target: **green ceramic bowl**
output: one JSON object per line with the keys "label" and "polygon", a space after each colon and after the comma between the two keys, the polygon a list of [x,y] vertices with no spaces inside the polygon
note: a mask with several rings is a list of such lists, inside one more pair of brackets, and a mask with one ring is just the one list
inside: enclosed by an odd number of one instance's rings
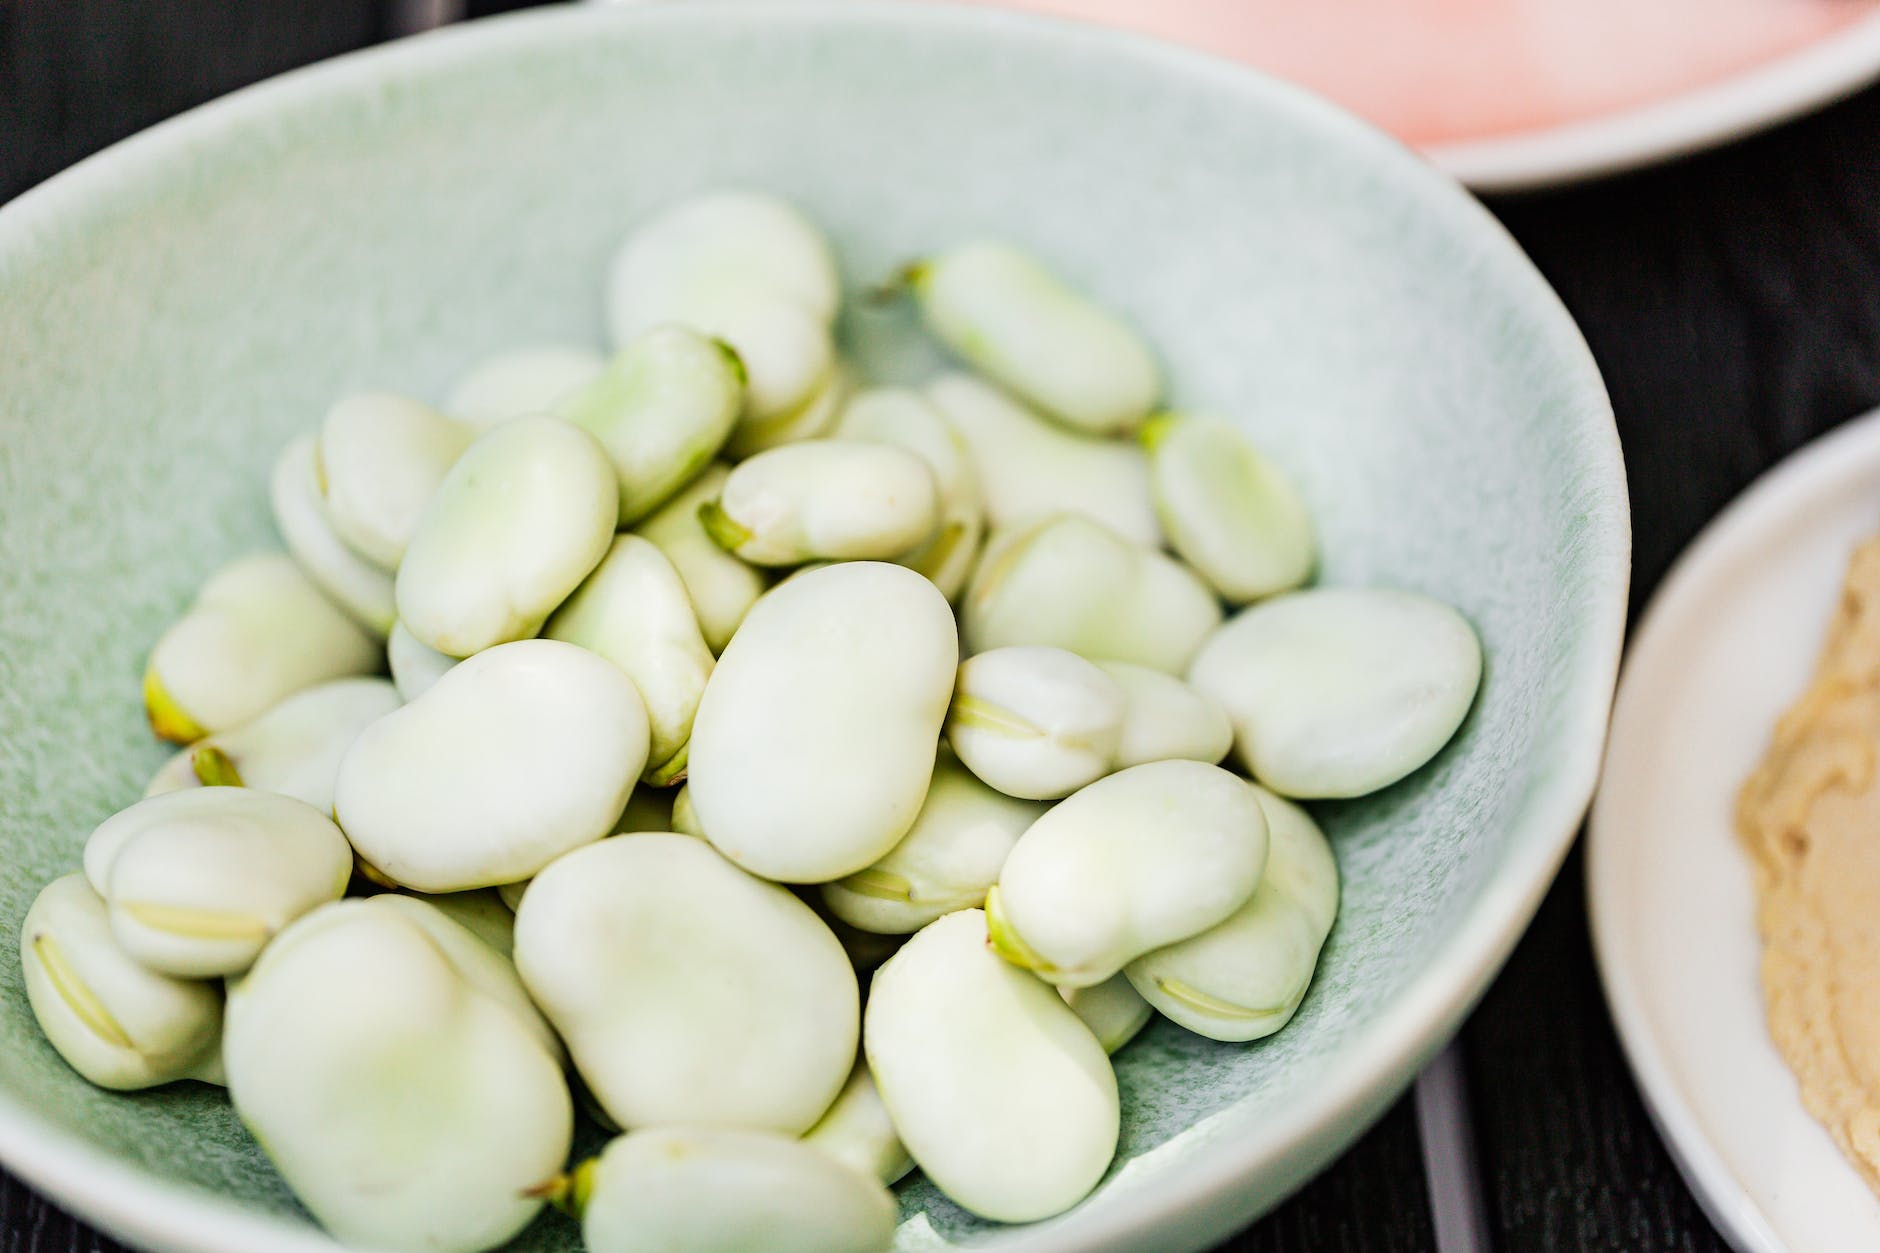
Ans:
{"label": "green ceramic bowl", "polygon": [[[1143,328],[1164,358],[1178,403],[1232,414],[1298,479],[1322,530],[1325,581],[1401,584],[1457,603],[1479,627],[1489,657],[1483,695],[1459,737],[1432,766],[1376,798],[1322,808],[1347,882],[1342,912],[1304,1010],[1280,1036],[1252,1045],[1219,1045],[1159,1023],[1118,1056],[1125,1126],[1112,1178],[1071,1214],[1023,1229],[979,1223],[919,1181],[904,1188],[901,1248],[1180,1249],[1200,1245],[1272,1206],[1372,1123],[1457,1023],[1516,941],[1570,841],[1594,780],[1618,653],[1629,562],[1623,468],[1604,390],[1574,326],[1538,275],[1485,212],[1404,149],[1315,99],[1230,65],[1128,37],[994,12],[786,1],[559,11],[477,24],[286,76],[163,125],[65,173],[0,212],[0,926],[9,938],[41,883],[74,867],[89,828],[134,798],[163,753],[143,728],[137,686],[145,649],[208,571],[243,550],[274,545],[262,485],[275,450],[345,389],[375,385],[432,397],[480,354],[542,337],[599,341],[603,260],[635,220],[696,188],[740,183],[793,197],[832,233],[852,289],[869,286],[917,251],[985,230],[1023,241]],[[152,1246],[240,1252],[330,1249],[213,1090],[189,1084],[126,1098],[90,1089],[42,1041],[26,1006],[11,938],[0,951],[0,1159],[114,1233]],[[904,313],[853,304],[844,331],[866,369],[897,378],[932,368]],[[575,1227],[550,1215],[518,1247],[571,1248]]]}

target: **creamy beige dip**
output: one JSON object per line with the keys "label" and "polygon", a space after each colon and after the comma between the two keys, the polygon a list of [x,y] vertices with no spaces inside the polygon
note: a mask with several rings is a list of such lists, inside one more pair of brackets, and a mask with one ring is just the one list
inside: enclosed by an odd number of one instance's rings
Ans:
{"label": "creamy beige dip", "polygon": [[1880,780],[1876,776],[1876,753],[1880,751],[1880,543],[1877,537],[1854,553],[1838,610],[1809,688],[1777,723],[1769,750],[1738,796],[1737,833],[1754,861],[1764,953],[1762,979],[1771,1034],[1798,1080],[1803,1101],[1874,1188],[1880,1192]]}

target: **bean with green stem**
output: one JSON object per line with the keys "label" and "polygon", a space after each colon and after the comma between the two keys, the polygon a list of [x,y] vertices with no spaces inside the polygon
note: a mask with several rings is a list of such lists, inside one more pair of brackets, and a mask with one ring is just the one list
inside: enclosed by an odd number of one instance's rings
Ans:
{"label": "bean with green stem", "polygon": [[330,813],[339,762],[355,737],[369,724],[400,706],[401,701],[392,684],[381,678],[345,678],[300,690],[247,724],[204,738],[174,754],[146,785],[145,797],[203,786],[249,787],[295,797],[323,813]]}
{"label": "bean with green stem", "polygon": [[295,692],[335,679],[373,673],[382,662],[382,652],[372,636],[326,598],[289,556],[265,553],[232,561],[205,582],[189,609],[163,633],[151,651],[143,679],[144,710],[158,737],[185,744],[250,722]]}
{"label": "bean with green stem", "polygon": [[1094,663],[1064,649],[1040,645],[1012,645],[969,656],[959,668],[946,726],[947,741],[964,765],[984,783],[1009,796],[1040,800],[1062,798],[1112,771],[1121,743],[1127,706],[1122,687]]}
{"label": "bean with green stem", "polygon": [[909,281],[928,328],[962,359],[1070,428],[1098,435],[1125,434],[1145,418],[1160,396],[1162,381],[1155,359],[1140,336],[1115,315],[1073,289],[1034,256],[1002,240],[974,240],[950,247],[909,267]]}
{"label": "bean with green stem", "polygon": [[768,566],[793,566],[816,560],[883,560],[897,558],[932,540],[939,522],[938,495],[932,471],[924,459],[898,446],[851,439],[815,439],[784,445],[757,455],[737,466],[726,479],[719,497],[700,506],[700,519],[709,535],[727,551],[750,563]]}
{"label": "bean with green stem", "polygon": [[830,328],[839,298],[837,274],[825,240],[798,211],[776,198],[736,190],[700,195],[669,208],[640,225],[615,253],[607,281],[607,318],[610,335],[618,348],[659,324],[678,323],[731,343],[748,374],[744,420],[765,424],[799,411],[827,382],[836,360]]}
{"label": "bean with green stem", "polygon": [[1151,419],[1139,437],[1149,456],[1151,486],[1157,514],[1175,552],[1193,566],[1230,604],[1243,604],[1301,586],[1310,577],[1317,557],[1312,520],[1298,492],[1286,476],[1233,425],[1219,418],[1167,413]]}

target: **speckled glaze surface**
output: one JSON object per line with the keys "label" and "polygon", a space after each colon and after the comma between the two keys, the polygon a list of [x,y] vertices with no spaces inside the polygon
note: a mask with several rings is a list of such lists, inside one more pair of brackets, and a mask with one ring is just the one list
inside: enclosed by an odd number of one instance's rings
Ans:
{"label": "speckled glaze surface", "polygon": [[[1228,65],[1117,35],[991,12],[783,1],[544,12],[425,37],[262,85],[119,145],[0,211],[0,1046],[0,1158],[95,1221],[153,1247],[226,1250],[327,1248],[215,1090],[185,1085],[124,1098],[88,1088],[40,1038],[23,999],[13,935],[39,884],[73,867],[90,826],[133,799],[164,754],[141,725],[137,682],[146,647],[217,563],[273,545],[263,483],[274,452],[345,388],[379,386],[436,398],[454,375],[492,349],[545,338],[599,342],[602,262],[631,222],[695,188],[741,183],[793,197],[833,234],[851,290],[876,282],[916,251],[993,230],[1030,246],[1144,327],[1167,365],[1177,401],[1239,419],[1301,484],[1322,532],[1324,581],[1404,585],[1454,602],[1478,625],[1489,658],[1482,697],[1459,737],[1433,765],[1377,798],[1319,808],[1345,873],[1344,907],[1305,1007],[1286,1032],[1252,1046],[1219,1045],[1159,1023],[1118,1056],[1125,1126],[1113,1177],[1070,1215],[1017,1230],[974,1221],[921,1182],[904,1188],[900,1248],[1177,1249],[1198,1245],[1274,1204],[1380,1114],[1480,992],[1528,919],[1576,826],[1593,782],[1620,642],[1629,553],[1623,470],[1604,392],[1577,334],[1549,291],[1487,214],[1393,143],[1310,98]],[[851,305],[843,328],[851,354],[880,377],[916,378],[936,363],[900,311]],[[573,1248],[573,1224],[546,1217],[516,1247]]]}

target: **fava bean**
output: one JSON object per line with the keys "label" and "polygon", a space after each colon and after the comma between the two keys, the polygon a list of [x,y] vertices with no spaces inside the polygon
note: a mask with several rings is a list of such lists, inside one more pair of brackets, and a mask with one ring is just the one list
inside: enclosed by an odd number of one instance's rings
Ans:
{"label": "fava bean", "polygon": [[325,514],[335,533],[355,551],[386,571],[397,570],[425,507],[453,464],[475,437],[477,431],[415,400],[386,393],[363,393],[342,398],[325,415],[315,446],[316,473]]}
{"label": "fava bean", "polygon": [[1120,1115],[1115,1077],[1102,1046],[1052,988],[997,956],[989,946],[985,913],[964,909],[943,917],[922,930],[875,974],[865,1015],[864,1040],[867,1062],[895,1127],[913,1160],[949,1198],[981,1217],[1008,1222],[1029,1222],[1061,1212],[1083,1198],[1102,1177],[1116,1151]]}
{"label": "fava bean", "polygon": [[1129,431],[1146,416],[1161,392],[1160,372],[1144,341],[1122,321],[1070,287],[1032,255],[1001,241],[981,240],[957,245],[911,267],[911,283],[929,329],[961,358],[1067,426],[1090,433],[1112,435]]}
{"label": "fava bean", "polygon": [[161,636],[151,652],[143,680],[143,696],[150,725],[159,737],[185,744],[248,723],[293,693],[334,679],[370,673],[380,665],[381,650],[369,634],[323,595],[291,558],[276,553],[241,558],[223,567],[203,585],[190,609]]}
{"label": "fava bean", "polygon": [[835,359],[830,327],[840,295],[835,268],[822,236],[794,209],[775,198],[736,191],[700,196],[672,208],[640,226],[615,255],[608,282],[607,313],[610,333],[618,347],[658,325],[677,322],[729,342],[738,352],[747,372],[746,419],[762,423],[799,410],[826,381]]}
{"label": "fava bean", "polygon": [[1134,987],[1125,973],[1120,973],[1098,984],[1076,988],[1062,986],[1059,990],[1063,999],[1092,1032],[1108,1054],[1114,1054],[1138,1034],[1154,1014],[1153,1008]]}
{"label": "fava bean", "polygon": [[790,299],[825,323],[835,316],[840,297],[837,272],[825,238],[796,208],[775,196],[739,190],[720,190],[697,195],[670,207],[639,226],[614,259],[609,292],[610,325],[619,343],[639,333],[638,323],[650,317],[655,325],[662,319],[656,308],[682,302],[694,291],[758,288]]}
{"label": "fava bean", "polygon": [[394,883],[437,894],[528,878],[561,854],[606,835],[645,764],[648,734],[645,710],[634,684],[613,664],[573,644],[530,639],[489,649],[457,665],[419,699],[382,718],[359,735],[341,763],[334,797],[337,819],[360,855]]}
{"label": "fava bean", "polygon": [[1116,770],[1148,762],[1180,758],[1215,763],[1228,753],[1233,733],[1225,712],[1212,700],[1165,672],[1126,662],[1091,662],[1065,649],[1042,645],[1013,645],[974,655],[961,664],[947,726],[948,743],[978,778],[1008,795],[1042,799],[1062,797]]}
{"label": "fava bean", "polygon": [[625,345],[597,378],[559,404],[555,412],[597,437],[618,472],[619,525],[628,527],[661,505],[713,460],[736,424],[743,402],[744,368],[730,346],[679,326],[659,326],[639,336]]}
{"label": "fava bean", "polygon": [[901,567],[877,562],[849,562],[801,576],[777,588],[758,603],[723,654],[701,701],[691,743],[687,792],[706,838],[735,863],[782,882],[815,883],[843,877],[878,861],[909,831],[926,796],[958,658],[952,610],[931,582]]}
{"label": "fava bean", "polygon": [[506,350],[481,361],[457,381],[443,405],[444,412],[481,430],[518,417],[554,411],[556,405],[600,377],[607,364],[606,357],[590,348],[568,344],[540,344]]}
{"label": "fava bean", "polygon": [[203,739],[173,755],[151,780],[144,792],[145,797],[203,786],[236,786],[283,794],[301,800],[324,814],[331,813],[334,783],[341,759],[354,738],[369,724],[400,706],[399,694],[387,680],[349,677],[301,690],[247,724]]}
{"label": "fava bean", "polygon": [[858,1059],[845,1085],[823,1117],[802,1137],[802,1141],[866,1176],[875,1178],[890,1186],[915,1168],[896,1132],[864,1059]]}
{"label": "fava bean", "polygon": [[894,444],[921,457],[933,473],[938,495],[938,530],[931,540],[895,560],[927,576],[952,601],[963,591],[984,536],[985,514],[977,473],[965,442],[946,417],[919,392],[901,388],[875,388],[850,398],[835,429],[839,437]]}
{"label": "fava bean", "polygon": [[545,624],[543,636],[583,646],[614,663],[633,681],[643,700],[651,729],[645,781],[658,788],[685,773],[688,745],[698,704],[714,666],[714,658],[701,633],[683,582],[663,553],[648,540],[629,534],[616,537],[605,559]]}
{"label": "fava bean", "polygon": [[1052,513],[1071,512],[1090,517],[1135,543],[1154,548],[1163,540],[1152,504],[1147,459],[1136,445],[1080,435],[1053,425],[982,381],[963,374],[949,374],[929,384],[924,393],[964,440],[981,485],[988,520],[995,529],[1013,527]]}
{"label": "fava bean", "polygon": [[152,970],[123,951],[113,936],[106,905],[80,873],[57,878],[41,890],[21,925],[20,954],[23,981],[31,1008],[46,1038],[73,1069],[94,1085],[117,1090],[143,1089],[187,1077],[221,1083],[220,1044],[223,1012],[221,990],[214,984],[171,977]]}
{"label": "fava bean", "polygon": [[1091,658],[1129,661],[1179,675],[1222,619],[1220,605],[1195,573],[1160,552],[1135,546],[1100,524],[1075,514],[1058,514],[1021,528],[996,533],[988,544],[962,606],[961,624],[967,652],[977,653],[1012,644],[1050,644]]}
{"label": "fava bean", "polygon": [[726,552],[707,534],[697,514],[700,506],[719,497],[731,467],[717,462],[637,527],[636,533],[654,543],[666,556],[683,580],[705,640],[714,653],[721,653],[747,612],[766,588],[763,573]]}
{"label": "fava bean", "polygon": [[457,664],[460,658],[439,652],[418,640],[400,621],[394,625],[387,642],[387,657],[394,684],[400,697],[407,703],[416,699],[430,688],[448,671]]}
{"label": "fava bean", "polygon": [[1112,771],[1121,743],[1127,706],[1123,688],[1094,663],[1064,649],[1039,645],[1014,645],[977,654],[961,663],[946,725],[948,742],[963,764],[981,780],[1009,796],[1043,800],[1064,797]]}
{"label": "fava bean", "polygon": [[1222,1041],[1246,1041],[1275,1033],[1290,1021],[1303,999],[1336,913],[1339,893],[1338,868],[1327,839],[1305,811],[1266,790],[1256,789],[1270,828],[1270,853],[1259,888],[1239,910],[1207,931],[1135,959],[1125,968],[1128,979],[1158,1011],[1191,1031]]}
{"label": "fava bean", "polygon": [[[541,1206],[527,1191],[562,1168],[572,1139],[572,1105],[560,1066],[536,1034],[521,1023],[518,1005],[498,999],[458,968],[429,928],[414,920],[404,897],[330,903],[283,932],[229,996],[224,1054],[235,1109],[302,1202],[333,1235],[347,1244],[471,1253],[501,1244],[523,1228]],[[464,932],[463,945],[481,944]]]}
{"label": "fava bean", "polygon": [[994,949],[1007,959],[1060,986],[1083,987],[1105,981],[1142,954],[1199,933],[1224,920],[1251,897],[1260,880],[1267,855],[1267,822],[1256,795],[1245,781],[1215,766],[1189,761],[1161,761],[1124,769],[1084,788],[1046,812],[1018,839],[985,906]]}
{"label": "fava bean", "polygon": [[563,857],[538,874],[519,904],[515,935],[515,962],[530,993],[563,1037],[583,1078],[607,1113],[623,1127],[663,1124],[756,1127],[797,1136],[816,1122],[842,1087],[855,1054],[859,1013],[857,980],[839,944],[809,908],[786,890],[741,871],[700,840],[682,835],[647,833],[602,842]]}
{"label": "fava bean", "polygon": [[385,638],[396,616],[392,575],[349,547],[334,530],[322,506],[314,442],[309,436],[291,441],[276,462],[270,480],[270,502],[276,526],[290,552],[307,576],[336,604],[376,637]]}
{"label": "fava bean", "polygon": [[1327,588],[1294,593],[1249,607],[1212,635],[1193,661],[1188,681],[1224,706],[1234,723],[1236,756],[1254,777],[1280,795],[1305,799],[1362,796],[1399,780],[1430,760],[1456,732],[1474,699],[1481,673],[1481,649],[1471,625],[1449,606],[1418,594],[1381,589]]}
{"label": "fava bean", "polygon": [[103,822],[89,835],[84,852],[85,873],[94,890],[107,902],[113,934],[124,951],[153,970],[181,977],[203,978],[235,974],[248,968],[266,945],[288,922],[344,893],[352,872],[352,849],[328,816],[292,796],[238,787],[213,787],[168,793],[140,801]]}
{"label": "fava bean", "polygon": [[803,1253],[886,1253],[893,1239],[896,1214],[893,1198],[878,1182],[802,1144],[772,1133],[744,1129],[663,1127],[636,1131],[611,1142],[599,1158],[576,1169],[572,1205],[581,1217],[585,1246],[594,1253]]}
{"label": "fava bean", "polygon": [[924,459],[898,446],[857,440],[819,438],[786,445],[757,454],[731,471],[717,500],[700,506],[700,518],[708,534],[731,554],[757,565],[791,566],[818,559],[867,560],[895,558],[931,540],[938,524],[938,498],[933,474]]}
{"label": "fava bean", "polygon": [[395,582],[399,619],[418,641],[437,651],[461,658],[501,643],[528,638],[603,558],[612,540],[618,505],[615,471],[604,450],[587,432],[554,417],[529,417],[497,426],[475,442],[446,476],[423,513]]}
{"label": "fava bean", "polygon": [[1176,553],[1189,563],[1230,603],[1242,604],[1297,587],[1308,580],[1317,556],[1311,517],[1293,485],[1234,425],[1217,418],[1163,413],[1143,428],[1140,440],[1149,453],[1152,492],[1159,519]]}
{"label": "fava bean", "polygon": [[1184,759],[1216,764],[1226,757],[1232,746],[1233,728],[1225,710],[1214,699],[1164,671],[1127,662],[1104,660],[1096,663],[1123,691],[1125,703],[1122,732],[1114,761],[1116,769],[1167,759]]}
{"label": "fava bean", "polygon": [[954,761],[944,757],[936,764],[925,802],[908,833],[880,860],[860,871],[821,886],[822,901],[840,920],[867,931],[890,934],[910,934],[948,912],[981,905],[1013,844],[1045,807],[994,791]]}

